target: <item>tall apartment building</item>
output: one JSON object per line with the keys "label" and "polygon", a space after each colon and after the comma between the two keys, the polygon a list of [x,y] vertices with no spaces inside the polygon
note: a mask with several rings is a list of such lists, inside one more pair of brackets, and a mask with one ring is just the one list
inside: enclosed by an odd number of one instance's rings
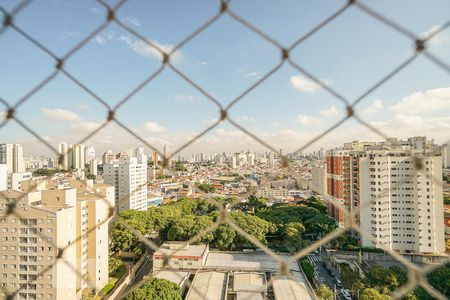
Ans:
{"label": "tall apartment building", "polygon": [[312,191],[321,195],[327,195],[327,170],[326,166],[316,166],[318,167],[313,167],[311,171],[312,178],[311,183],[311,187],[310,187]]}
{"label": "tall apartment building", "polygon": [[[11,294],[20,289],[14,299],[81,299],[83,289],[87,287],[92,288],[98,291],[108,283],[108,222],[110,215],[109,205],[114,205],[114,187],[103,185],[91,185],[96,194],[86,190],[67,187],[63,189],[46,189],[46,182],[40,182],[35,190],[25,194],[19,191],[10,191],[0,194],[0,226],[2,245],[0,256],[1,276],[1,298],[6,298],[6,293]],[[7,206],[13,202],[17,203],[14,215],[7,215]],[[23,186],[31,185],[24,181]]]}
{"label": "tall apartment building", "polygon": [[96,155],[95,148],[93,147],[86,147],[85,150],[85,161],[88,162],[94,159],[96,159]]}
{"label": "tall apartment building", "polygon": [[450,143],[442,145],[441,149],[442,163],[443,168],[450,168]]}
{"label": "tall apartment building", "polygon": [[[435,181],[442,177],[441,157],[436,154],[433,143],[421,137],[414,137],[405,141],[390,139],[381,143],[362,143],[354,142],[345,144],[343,149],[327,150],[327,187],[330,198],[342,204],[344,208],[352,212],[359,208],[359,212],[355,215],[356,221],[364,234],[359,237],[363,246],[388,248],[401,253],[441,253],[445,252],[444,241],[443,210],[443,194],[441,185]],[[329,205],[330,215],[336,219],[340,227],[344,227],[344,216],[345,210]],[[413,159],[418,156],[423,157],[424,168],[419,172]]]}
{"label": "tall apartment building", "polygon": [[0,164],[7,164],[7,173],[16,173],[25,172],[25,165],[23,157],[23,147],[18,144],[0,144]]}
{"label": "tall apartment building", "polygon": [[61,143],[60,143],[58,147],[58,151],[59,155],[63,155],[63,159],[61,163],[60,168],[64,169],[68,169],[69,167],[69,146],[67,143],[63,142]]}
{"label": "tall apartment building", "polygon": [[83,170],[85,167],[86,160],[85,158],[86,152],[84,144],[79,144],[73,145],[67,144],[63,142],[59,144],[58,150],[60,155],[65,155],[61,167],[65,169],[71,168],[79,170]]}
{"label": "tall apartment building", "polygon": [[[401,253],[417,253],[428,254],[445,252],[445,245],[443,211],[443,195],[442,186],[436,183],[434,179],[442,177],[441,157],[422,151],[416,153],[412,150],[369,150],[358,155],[359,161],[359,168],[355,175],[359,178],[360,186],[360,192],[357,197],[362,210],[359,215],[359,224],[363,234],[360,239],[363,246],[388,248]],[[413,154],[422,155],[424,167],[420,172],[414,163]]]}
{"label": "tall apartment building", "polygon": [[115,194],[116,207],[118,212],[129,209],[142,210],[147,210],[147,158],[144,154],[139,157],[121,157],[116,163],[106,164],[103,165],[103,177],[106,184],[114,185],[116,189]]}
{"label": "tall apartment building", "polygon": [[8,177],[7,169],[7,165],[5,164],[0,164],[0,191],[3,191],[7,189]]}

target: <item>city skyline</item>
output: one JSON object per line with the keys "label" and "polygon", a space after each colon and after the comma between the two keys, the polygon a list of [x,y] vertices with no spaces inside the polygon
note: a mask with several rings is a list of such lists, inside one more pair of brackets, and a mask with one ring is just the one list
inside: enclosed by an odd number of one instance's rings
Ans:
{"label": "city skyline", "polygon": [[[397,33],[353,8],[345,13],[291,53],[292,59],[310,71],[326,84],[352,101],[360,95],[412,53],[413,45]],[[284,66],[270,78],[247,95],[228,112],[231,118],[275,148],[291,152],[318,135],[346,115],[346,106],[290,66]],[[225,17],[178,51],[171,62],[225,106],[278,63],[279,54],[274,47],[229,18]],[[439,69],[426,59],[419,57],[409,66],[358,104],[356,111],[362,119],[387,135],[394,131],[396,136],[433,135],[440,145],[449,141],[445,133],[450,129],[450,87]],[[160,151],[168,144],[173,152],[218,119],[219,111],[215,105],[170,70],[165,70],[158,77],[121,107],[117,114],[118,119]],[[110,105],[115,105],[159,66],[159,54],[112,23],[67,62],[66,68]],[[74,144],[101,125],[108,113],[103,106],[61,74],[17,110],[17,117],[22,119],[49,143],[55,145],[62,140]],[[32,3],[16,20],[18,24],[57,54],[62,54],[84,36],[104,18],[105,10],[94,2],[57,1],[38,5]],[[147,4],[130,2],[122,8],[118,17],[130,27],[167,51],[217,10],[216,3],[206,2],[191,5],[192,16],[182,15],[188,4],[182,2]],[[287,46],[342,4],[338,2],[325,4],[286,2],[283,8],[268,1],[259,4],[258,14],[252,14],[252,3],[238,2],[230,4],[235,11]],[[5,83],[1,97],[11,105],[45,76],[53,66],[46,54],[13,33],[8,32],[2,38],[5,46],[0,49],[1,62],[5,69],[0,78]],[[403,4],[380,1],[372,4],[373,8],[390,14],[416,34],[428,34],[436,30],[444,23],[449,4],[443,1]],[[226,152],[244,149],[264,149],[258,143],[225,121],[186,150],[194,152]],[[375,139],[376,135],[351,119],[309,148],[313,151],[322,147],[327,148],[349,139]],[[115,124],[110,124],[86,142],[101,151],[112,149],[116,151],[137,140]],[[1,130],[6,143],[19,143],[36,154],[48,154],[49,150],[12,121]],[[450,53],[450,30],[444,30],[426,44],[438,57],[448,57]],[[42,10],[54,12],[53,22],[39,22]],[[156,11],[171,11],[170,17],[152,13]],[[175,26],[169,20],[177,18],[184,26]],[[15,1],[5,1],[6,9]],[[304,18],[293,18],[299,13],[305,14]],[[86,21],[82,25],[78,23],[79,18]],[[143,18],[148,13],[152,18]]]}

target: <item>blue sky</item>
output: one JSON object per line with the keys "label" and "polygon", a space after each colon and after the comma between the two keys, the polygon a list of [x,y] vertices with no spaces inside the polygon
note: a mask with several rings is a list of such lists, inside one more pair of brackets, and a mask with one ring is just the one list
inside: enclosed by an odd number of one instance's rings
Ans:
{"label": "blue sky", "polygon": [[[291,52],[291,58],[335,90],[352,101],[413,53],[413,46],[410,40],[352,6],[326,27]],[[345,106],[289,65],[284,65],[279,71],[235,105],[229,113],[234,120],[276,148],[294,150],[344,116]],[[175,66],[225,106],[280,62],[280,54],[278,49],[226,15],[176,53],[171,59]],[[442,143],[450,139],[450,75],[422,56],[356,106],[360,116],[390,136],[427,135]],[[167,69],[119,109],[117,118],[159,149],[165,144],[175,149],[211,124],[218,116],[218,107],[169,69]],[[64,68],[112,106],[117,103],[160,66],[160,57],[156,52],[115,24],[111,24],[67,61]],[[101,124],[107,112],[103,106],[63,75],[59,75],[18,109],[17,116],[56,147],[59,141],[74,143]],[[106,11],[95,1],[55,1],[34,1],[15,18],[15,24],[59,56],[63,55],[104,21]],[[118,16],[123,22],[165,50],[169,50],[218,11],[219,1],[130,1],[120,9]],[[236,0],[231,3],[232,10],[287,47],[299,37],[345,4],[345,1],[302,1]],[[53,70],[55,60],[9,28],[0,38],[0,96],[12,105]],[[444,1],[365,1],[368,5],[417,34],[427,33],[450,20],[450,2]],[[263,148],[227,123],[223,123],[188,149],[187,153],[199,151],[216,152]],[[108,148],[120,150],[140,143],[121,129],[111,125],[85,143],[94,146],[101,152]],[[357,139],[381,139],[350,120],[308,150],[336,146],[346,141]],[[48,149],[37,144],[36,139],[12,122],[1,129],[2,142],[18,142],[24,144],[26,153],[47,153]],[[430,40],[429,51],[448,62],[450,55],[450,28]],[[0,0],[2,7],[9,10],[18,2]]]}

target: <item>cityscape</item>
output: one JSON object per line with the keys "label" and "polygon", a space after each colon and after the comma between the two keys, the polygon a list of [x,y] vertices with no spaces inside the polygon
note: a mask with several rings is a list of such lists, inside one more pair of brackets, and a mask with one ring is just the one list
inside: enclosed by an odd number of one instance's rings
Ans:
{"label": "cityscape", "polygon": [[173,0],[151,1],[127,0],[0,0],[0,300],[419,300],[450,299],[450,69],[450,1],[378,0],[295,1],[247,0]]}
{"label": "cityscape", "polygon": [[[448,181],[450,177],[450,144],[438,145],[423,135],[404,139],[392,138],[377,142],[352,141],[331,149],[323,149],[309,153],[284,153],[246,151],[214,154],[195,153],[189,158],[170,159],[164,168],[163,157],[170,157],[170,148],[166,144],[162,158],[156,151],[146,152],[143,147],[130,148],[118,153],[109,150],[98,154],[95,148],[82,144],[72,145],[62,142],[58,145],[59,155],[55,157],[23,157],[24,149],[20,144],[0,144],[0,210],[2,218],[2,284],[7,292],[19,288],[18,299],[52,298],[59,299],[81,299],[97,297],[140,299],[139,293],[149,296],[159,290],[158,285],[167,286],[167,299],[227,299],[249,295],[255,299],[313,299],[314,287],[317,296],[326,299],[328,293],[343,299],[355,297],[358,292],[374,298],[371,293],[384,293],[374,281],[385,280],[385,289],[395,289],[385,276],[398,276],[398,280],[405,280],[406,272],[399,261],[392,260],[387,251],[403,254],[418,263],[447,263],[450,249],[450,213]],[[292,260],[285,275],[278,274],[278,262],[229,224],[221,223],[209,230],[219,219],[222,211],[245,232],[289,262],[294,252],[308,247],[338,228],[349,229],[347,222],[356,222],[358,231],[352,229],[328,243],[322,244],[297,261]],[[285,155],[290,162],[290,168],[283,168],[280,155]],[[415,290],[412,295],[420,300],[424,291]],[[127,277],[127,284],[120,286],[121,276]],[[7,214],[13,202],[15,214]],[[150,244],[143,242],[139,237],[147,238]],[[133,236],[135,230],[142,236]],[[140,286],[130,292],[133,285]]]}

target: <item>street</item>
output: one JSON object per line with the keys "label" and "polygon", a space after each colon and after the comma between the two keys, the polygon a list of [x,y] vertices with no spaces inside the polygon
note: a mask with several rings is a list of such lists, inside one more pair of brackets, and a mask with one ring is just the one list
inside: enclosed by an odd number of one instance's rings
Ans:
{"label": "street", "polygon": [[[316,277],[321,284],[326,284],[330,289],[334,290],[336,283],[336,278],[340,279],[334,267],[328,262],[327,263],[328,266],[336,276],[332,276],[328,270],[324,266],[324,258],[319,254],[311,254],[307,256],[309,260],[313,265],[315,269],[315,273]],[[336,299],[345,300],[345,298],[340,295],[340,288],[336,287],[335,293],[337,294]]]}

